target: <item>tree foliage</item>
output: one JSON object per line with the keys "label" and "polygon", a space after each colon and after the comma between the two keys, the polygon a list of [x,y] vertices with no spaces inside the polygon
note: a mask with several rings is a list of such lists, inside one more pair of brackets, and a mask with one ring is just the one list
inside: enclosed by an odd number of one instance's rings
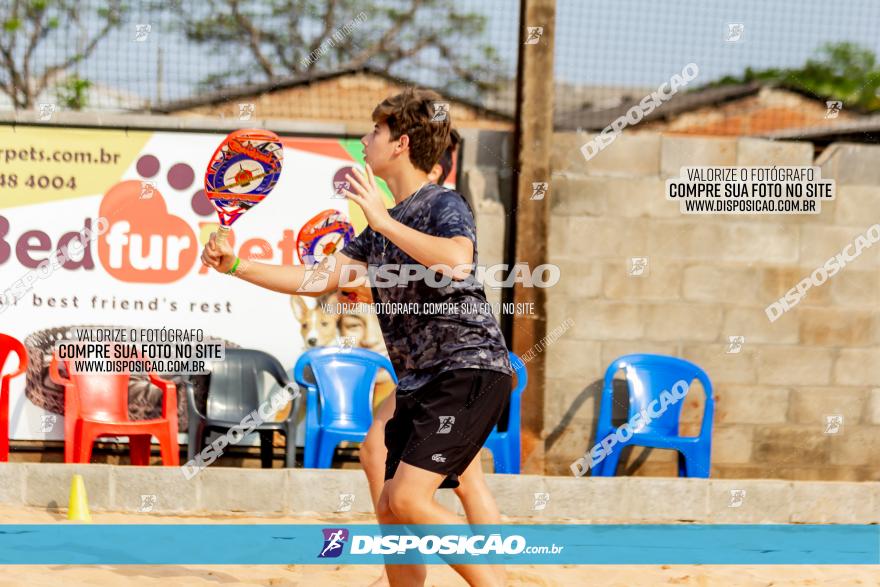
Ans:
{"label": "tree foliage", "polygon": [[809,58],[801,68],[787,69],[774,68],[759,70],[747,68],[742,76],[727,76],[709,85],[716,86],[745,83],[755,81],[774,83],[809,93],[820,99],[835,99],[843,102],[846,107],[864,111],[880,111],[880,68],[873,52],[854,43],[844,42],[825,44],[819,49],[815,58]]}
{"label": "tree foliage", "polygon": [[[51,84],[93,53],[99,41],[121,22],[124,7],[119,0],[106,0],[105,6],[97,10],[98,26],[93,32],[82,26],[85,15],[81,3],[74,0],[3,0],[0,5],[0,90],[8,96],[16,109],[32,108],[37,96]],[[66,28],[79,28],[81,35],[75,47],[56,40]],[[39,47],[51,43],[54,61],[37,58]],[[78,76],[69,88],[74,90],[74,100],[82,100],[84,89]]]}
{"label": "tree foliage", "polygon": [[478,43],[487,23],[485,16],[461,11],[454,0],[399,0],[395,2],[367,0],[206,0],[196,10],[187,0],[173,0],[169,6],[189,40],[211,47],[217,56],[218,72],[201,81],[211,90],[233,83],[251,83],[368,66],[387,71],[396,66],[433,74],[433,79],[445,79],[450,84],[477,92],[495,89],[499,82],[500,60],[493,47]]}

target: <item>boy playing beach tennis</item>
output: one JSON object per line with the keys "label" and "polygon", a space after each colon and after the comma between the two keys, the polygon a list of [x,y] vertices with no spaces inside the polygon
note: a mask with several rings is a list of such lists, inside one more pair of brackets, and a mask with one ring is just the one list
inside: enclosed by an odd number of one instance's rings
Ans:
{"label": "boy playing beach tennis", "polygon": [[[512,372],[505,343],[474,272],[477,261],[476,233],[473,215],[461,194],[429,183],[427,176],[447,146],[450,129],[449,115],[437,116],[436,106],[443,99],[432,91],[408,90],[379,104],[373,112],[374,128],[363,140],[366,170],[347,177],[352,189],[344,193],[362,208],[369,225],[360,235],[317,267],[279,266],[238,260],[226,243],[218,245],[213,234],[202,254],[203,262],[219,271],[228,272],[254,284],[283,293],[316,296],[350,284],[346,267],[361,266],[391,270],[396,278],[372,281],[373,298],[390,311],[377,314],[388,351],[399,381],[394,414],[385,427],[386,460],[385,483],[376,509],[380,524],[458,524],[461,520],[432,498],[439,487],[454,487],[483,445],[509,401]],[[488,565],[452,565],[470,585],[493,586],[504,584],[500,576]],[[423,565],[386,565],[391,585],[423,585],[427,573]],[[384,178],[397,204],[386,210],[375,176]],[[420,308],[444,308],[443,313],[422,312]],[[430,269],[416,279],[417,268]]]}

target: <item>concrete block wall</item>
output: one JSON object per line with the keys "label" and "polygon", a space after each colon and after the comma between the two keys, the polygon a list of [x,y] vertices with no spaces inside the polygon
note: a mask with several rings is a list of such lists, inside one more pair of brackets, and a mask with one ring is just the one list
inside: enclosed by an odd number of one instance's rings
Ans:
{"label": "concrete block wall", "polygon": [[[503,518],[533,523],[557,522],[598,523],[667,523],[681,521],[701,523],[839,523],[868,524],[880,522],[880,483],[812,482],[795,483],[777,480],[732,480],[588,478],[530,475],[487,475],[487,483],[496,499]],[[0,522],[7,508],[35,508],[65,512],[73,474],[82,474],[92,512],[126,512],[140,516],[144,522],[154,515],[203,515],[206,521],[215,516],[245,513],[269,517],[311,514],[327,521],[359,515],[361,523],[375,523],[366,478],[360,470],[275,469],[247,469],[213,466],[187,481],[178,468],[36,463],[0,463]],[[440,502],[461,516],[464,512],[453,491],[439,490],[436,495]],[[339,511],[342,494],[351,494],[350,511]],[[743,499],[732,501],[732,491]]]}
{"label": "concrete block wall", "polygon": [[[488,266],[504,262],[506,245],[510,223],[509,211],[513,209],[511,202],[514,181],[512,133],[497,131],[469,129],[459,129],[463,140],[458,181],[459,190],[467,199],[475,213],[480,264]],[[486,287],[487,300],[493,304],[501,303],[501,290]]]}
{"label": "concrete block wall", "polygon": [[[705,368],[714,385],[715,409],[712,477],[818,480],[880,480],[880,246],[869,248],[821,286],[812,288],[796,307],[771,324],[763,310],[880,219],[880,146],[833,144],[814,163],[812,143],[778,142],[748,138],[695,138],[626,131],[588,163],[579,150],[593,136],[576,133],[558,133],[553,144],[549,259],[561,268],[561,283],[548,291],[548,331],[570,317],[575,325],[548,350],[545,415],[546,473],[570,475],[569,465],[593,444],[603,370],[616,356],[636,352],[669,354],[691,360]],[[684,215],[664,194],[665,179],[678,176],[681,166],[732,165],[822,166],[823,177],[836,180],[837,201],[823,203],[820,215]],[[675,455],[666,451],[634,449],[622,465],[629,475],[676,475]],[[698,431],[702,406],[701,393],[691,393],[685,403],[682,431]],[[627,272],[630,257],[648,257],[648,274],[637,278]],[[844,424],[838,434],[824,434],[828,415],[842,415]],[[746,337],[740,353],[727,353],[729,335]]]}

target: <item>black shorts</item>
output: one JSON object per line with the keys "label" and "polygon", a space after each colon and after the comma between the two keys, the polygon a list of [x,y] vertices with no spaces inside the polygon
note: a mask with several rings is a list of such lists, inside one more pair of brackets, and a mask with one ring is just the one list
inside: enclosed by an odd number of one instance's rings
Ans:
{"label": "black shorts", "polygon": [[385,442],[387,449],[385,480],[392,479],[400,462],[441,474],[448,475],[439,488],[454,488],[459,486],[458,476],[463,473],[480,450],[504,411],[509,400],[512,386],[511,376],[499,371],[483,369],[465,368],[445,371],[421,387],[405,394],[397,394],[395,412],[385,427]]}

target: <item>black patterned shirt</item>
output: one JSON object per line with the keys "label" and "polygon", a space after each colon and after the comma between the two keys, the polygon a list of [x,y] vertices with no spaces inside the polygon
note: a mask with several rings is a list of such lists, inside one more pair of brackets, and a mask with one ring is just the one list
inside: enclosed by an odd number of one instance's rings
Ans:
{"label": "black patterned shirt", "polygon": [[[474,269],[466,279],[457,281],[425,268],[384,236],[367,227],[341,251],[344,255],[367,264],[371,274],[371,287],[377,315],[389,355],[399,380],[398,393],[405,393],[419,388],[444,371],[465,368],[481,368],[512,374],[507,348],[499,326],[487,302],[483,286],[474,273],[478,260],[475,220],[472,211],[462,195],[441,186],[429,184],[389,210],[391,217],[411,228],[430,235],[445,238],[465,236],[474,243],[473,259]],[[425,273],[424,278],[410,278],[403,284],[386,287],[389,282],[397,283],[398,274],[406,274],[400,265],[409,265],[410,275],[418,267]]]}

